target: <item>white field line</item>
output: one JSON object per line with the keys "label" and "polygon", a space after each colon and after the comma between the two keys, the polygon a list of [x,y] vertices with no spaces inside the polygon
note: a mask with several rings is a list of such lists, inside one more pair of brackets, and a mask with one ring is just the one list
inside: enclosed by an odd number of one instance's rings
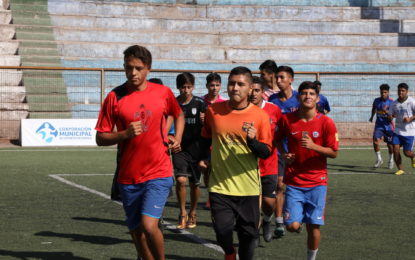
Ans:
{"label": "white field line", "polygon": [[[91,193],[97,195],[106,199],[111,200],[110,196],[106,194],[87,187],[67,180],[60,176],[89,176],[110,175],[114,174],[52,174],[48,176],[68,185]],[[223,253],[223,250],[217,245],[211,243],[186,230],[180,230],[176,228],[176,226],[166,221],[164,221],[166,228],[172,230],[181,234],[185,236],[191,240],[195,242],[203,245],[209,248],[219,252]],[[117,201],[113,201],[121,206],[123,204]]]}

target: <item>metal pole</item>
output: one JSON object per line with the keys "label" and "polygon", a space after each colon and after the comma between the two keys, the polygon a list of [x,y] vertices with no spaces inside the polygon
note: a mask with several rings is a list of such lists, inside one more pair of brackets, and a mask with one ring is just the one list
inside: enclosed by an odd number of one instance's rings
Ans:
{"label": "metal pole", "polygon": [[101,107],[103,103],[104,102],[105,94],[105,70],[103,69],[101,69],[100,74],[100,95]]}

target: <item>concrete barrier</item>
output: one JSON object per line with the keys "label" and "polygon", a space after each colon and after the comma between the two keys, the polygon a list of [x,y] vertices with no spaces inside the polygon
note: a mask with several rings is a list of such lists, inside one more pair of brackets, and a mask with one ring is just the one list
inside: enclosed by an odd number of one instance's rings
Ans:
{"label": "concrete barrier", "polygon": [[10,5],[9,0],[0,0],[0,10],[8,10]]}
{"label": "concrete barrier", "polygon": [[16,55],[18,50],[19,44],[19,42],[14,40],[12,41],[6,41],[0,42],[0,55]]}
{"label": "concrete barrier", "polygon": [[23,103],[25,99],[26,95],[26,92],[24,86],[0,86],[0,99],[1,103]]}
{"label": "concrete barrier", "polygon": [[12,19],[11,11],[7,10],[1,10],[0,8],[0,24],[10,24]]}
{"label": "concrete barrier", "polygon": [[0,58],[0,66],[20,66],[20,56],[14,55],[1,55]]}
{"label": "concrete barrier", "polygon": [[13,38],[15,35],[15,30],[14,26],[10,25],[4,25],[0,24],[0,41],[5,41],[13,39]]}
{"label": "concrete barrier", "polygon": [[4,70],[0,70],[0,86],[17,86],[21,85],[22,81],[22,71],[12,70],[7,69],[9,70],[2,69]]}

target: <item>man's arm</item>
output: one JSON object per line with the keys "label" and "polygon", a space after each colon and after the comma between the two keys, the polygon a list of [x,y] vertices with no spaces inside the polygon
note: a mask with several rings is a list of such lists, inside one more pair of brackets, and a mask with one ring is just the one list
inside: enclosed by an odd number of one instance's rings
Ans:
{"label": "man's arm", "polygon": [[369,121],[372,122],[373,122],[373,118],[376,112],[375,104],[373,102],[372,107],[371,115]]}
{"label": "man's arm", "polygon": [[137,121],[135,122],[131,122],[127,129],[117,132],[109,132],[111,133],[97,131],[96,136],[96,142],[98,146],[109,146],[117,144],[127,139],[129,139],[139,135],[142,133],[142,126],[141,121]]}
{"label": "man's arm", "polygon": [[247,145],[256,156],[262,159],[264,159],[268,158],[271,154],[270,148],[269,148],[267,144],[260,142],[256,139],[256,127],[255,129],[253,122],[249,128],[248,127],[247,134]]}
{"label": "man's arm", "polygon": [[179,152],[181,150],[180,143],[181,145],[182,136],[183,134],[185,121],[183,112],[180,112],[180,113],[177,118],[174,119],[175,133],[175,135],[173,136],[169,136],[169,147],[175,154],[175,152]]}

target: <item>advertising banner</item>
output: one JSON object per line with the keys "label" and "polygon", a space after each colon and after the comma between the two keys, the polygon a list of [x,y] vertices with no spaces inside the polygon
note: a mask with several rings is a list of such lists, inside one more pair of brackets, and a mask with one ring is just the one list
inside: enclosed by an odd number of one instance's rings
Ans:
{"label": "advertising banner", "polygon": [[96,146],[95,137],[96,134],[95,127],[97,119],[22,119],[21,124],[21,140],[22,146]]}

